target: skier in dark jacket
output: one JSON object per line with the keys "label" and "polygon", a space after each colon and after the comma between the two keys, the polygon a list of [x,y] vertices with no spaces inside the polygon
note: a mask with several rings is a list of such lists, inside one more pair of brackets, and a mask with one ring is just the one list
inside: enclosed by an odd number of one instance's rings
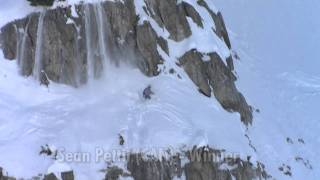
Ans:
{"label": "skier in dark jacket", "polygon": [[152,90],[151,89],[151,85],[150,85],[144,89],[143,93],[143,97],[146,99],[151,99],[151,95],[153,95],[154,94]]}

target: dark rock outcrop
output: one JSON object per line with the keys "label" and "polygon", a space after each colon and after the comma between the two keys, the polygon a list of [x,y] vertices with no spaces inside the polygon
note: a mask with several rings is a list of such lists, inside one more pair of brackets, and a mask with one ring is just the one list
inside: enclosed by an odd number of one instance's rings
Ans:
{"label": "dark rock outcrop", "polygon": [[51,174],[45,175],[44,180],[58,180],[58,179],[53,173],[49,173]]}
{"label": "dark rock outcrop", "polygon": [[[217,150],[207,147],[202,147],[200,148],[195,148],[189,151],[177,153],[176,155],[172,155],[168,158],[163,158],[159,159],[153,156],[133,153],[127,155],[127,170],[131,173],[124,175],[123,171],[120,167],[112,166],[108,171],[106,177],[107,180],[112,180],[117,179],[121,176],[130,176],[136,180],[172,180],[175,178],[180,178],[185,175],[186,180],[229,180],[233,179],[240,180],[266,179],[270,177],[266,172],[263,165],[257,161],[256,166],[248,160],[243,160],[238,157],[223,157],[223,150]],[[183,165],[181,159],[186,158],[187,163]]]}
{"label": "dark rock outcrop", "polygon": [[234,83],[236,78],[233,74],[227,67],[217,53],[209,53],[210,60],[207,64],[207,71],[209,79],[210,84],[213,89],[214,94],[216,98],[220,103],[223,107],[225,109],[232,112],[239,112],[241,116],[241,121],[247,125],[251,124],[253,119],[252,114],[252,108],[247,103],[244,97],[237,89]]}
{"label": "dark rock outcrop", "polygon": [[118,180],[120,176],[123,176],[124,175],[124,171],[120,168],[116,166],[111,166],[113,167],[108,167],[106,176],[105,177],[106,180]]}
{"label": "dark rock outcrop", "polygon": [[153,179],[154,180],[171,180],[175,176],[181,177],[182,174],[181,163],[180,159],[176,156],[171,157],[169,160],[164,159],[160,160],[152,157],[145,159],[144,159],[142,154],[130,154],[128,160],[127,168],[131,173],[131,174],[134,179],[145,180]]}
{"label": "dark rock outcrop", "polygon": [[224,40],[227,46],[231,49],[231,43],[228,34],[227,29],[226,27],[221,13],[219,11],[217,14],[213,12],[207,4],[205,0],[198,0],[197,3],[201,6],[202,6],[207,9],[207,10],[210,14],[212,18],[215,23],[215,27],[214,31],[218,36]]}
{"label": "dark rock outcrop", "polygon": [[156,20],[159,25],[159,26],[164,27],[168,30],[170,34],[170,38],[176,41],[180,41],[191,35],[192,33],[187,20],[186,17],[186,13],[183,5],[180,4],[178,5],[176,0],[146,0],[147,8],[146,8],[148,13]]}
{"label": "dark rock outcrop", "polygon": [[3,169],[4,168],[0,167],[0,180],[16,180],[16,178],[3,174]]}
{"label": "dark rock outcrop", "polygon": [[[69,171],[67,172],[62,172],[61,175],[61,179],[64,180],[72,180],[76,179],[74,177],[73,171]],[[49,174],[48,174],[44,176],[44,180],[57,180],[60,179],[56,177],[55,174],[51,173]]]}
{"label": "dark rock outcrop", "polygon": [[17,51],[17,42],[16,31],[17,33],[16,27],[14,23],[11,23],[1,28],[1,44],[5,58],[11,60],[15,59]]}
{"label": "dark rock outcrop", "polygon": [[44,20],[42,36],[42,52],[41,56],[42,60],[42,68],[51,80],[68,84],[76,85],[77,83],[75,78],[77,77],[77,67],[79,67],[75,64],[79,61],[77,51],[75,46],[77,38],[77,31],[75,26],[70,24],[66,24],[66,19],[65,15],[67,9],[59,8],[55,10],[50,10],[45,13]]}
{"label": "dark rock outcrop", "polygon": [[182,5],[185,10],[187,16],[191,18],[192,18],[192,19],[198,26],[203,28],[202,18],[201,17],[197,11],[195,10],[193,6],[185,2],[182,2]]}
{"label": "dark rock outcrop", "polygon": [[204,94],[209,97],[211,96],[211,87],[209,86],[208,79],[207,69],[206,65],[203,61],[202,58],[202,54],[195,50],[191,50],[183,55],[180,59],[180,63],[181,65],[194,83],[198,86],[200,91]]}
{"label": "dark rock outcrop", "polygon": [[190,162],[185,165],[186,180],[229,180],[233,179],[240,180],[263,179],[271,178],[270,177],[265,170],[263,164],[257,161],[255,166],[247,157],[247,160],[243,160],[238,157],[223,157],[224,150],[217,150],[207,147],[203,147],[201,148],[195,148],[192,150],[187,152],[187,155]]}
{"label": "dark rock outcrop", "polygon": [[140,51],[144,59],[144,64],[142,64],[142,68],[147,75],[152,76],[159,74],[158,70],[157,65],[161,63],[163,61],[162,58],[158,52],[157,47],[157,35],[156,33],[148,22],[144,22],[144,24],[137,27],[137,42],[138,48]]}
{"label": "dark rock outcrop", "polygon": [[[200,91],[207,96],[211,97],[211,92],[213,92],[216,98],[222,106],[225,109],[232,112],[239,112],[241,116],[241,121],[247,125],[252,124],[252,112],[251,108],[247,103],[245,99],[241,93],[237,89],[234,83],[236,79],[234,75],[231,70],[234,67],[231,67],[231,63],[229,62],[230,66],[226,66],[220,56],[216,53],[203,54],[194,49],[183,55],[180,59],[180,64],[184,69],[194,83],[198,86]],[[208,56],[210,61],[204,61],[202,56]]]}
{"label": "dark rock outcrop", "polygon": [[62,180],[74,180],[74,176],[73,171],[69,171],[67,172],[62,172],[61,175]]}

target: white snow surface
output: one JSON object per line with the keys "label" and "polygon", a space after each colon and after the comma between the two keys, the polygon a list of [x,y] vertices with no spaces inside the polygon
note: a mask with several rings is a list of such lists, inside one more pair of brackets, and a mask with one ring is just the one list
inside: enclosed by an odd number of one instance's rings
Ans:
{"label": "white snow surface", "polygon": [[[315,48],[320,47],[319,5],[317,1],[282,0],[258,1],[240,0],[215,0],[216,7],[221,8],[227,25],[234,50],[238,53],[241,59],[234,62],[238,77],[237,86],[250,104],[259,109],[261,113],[254,113],[254,124],[247,129],[240,121],[239,115],[226,112],[214,98],[207,98],[200,94],[195,86],[183,71],[176,66],[174,59],[190,48],[198,47],[204,51],[217,50],[223,58],[229,54],[224,44],[214,37],[205,39],[201,30],[189,20],[195,35],[178,46],[169,41],[171,57],[167,56],[159,47],[158,51],[166,61],[162,69],[173,67],[182,78],[166,73],[154,78],[146,78],[139,70],[129,67],[109,68],[104,78],[77,89],[64,85],[52,83],[48,89],[32,78],[20,77],[16,61],[5,61],[1,51],[0,58],[0,165],[11,175],[17,177],[30,177],[40,173],[53,172],[57,174],[61,171],[70,169],[74,170],[76,179],[101,179],[105,175],[99,171],[107,168],[107,163],[103,161],[96,162],[93,156],[89,162],[60,162],[50,157],[39,154],[40,146],[48,144],[66,152],[78,152],[89,153],[94,156],[97,150],[103,148],[106,152],[122,149],[157,148],[176,147],[208,144],[213,147],[245,156],[250,155],[253,161],[259,160],[266,165],[266,170],[277,179],[317,179],[320,175],[318,163],[320,159],[319,155],[320,139],[318,133],[320,128],[318,110],[320,99],[320,88],[319,57]],[[24,0],[10,1],[0,0],[0,26],[14,19],[22,17],[36,8],[29,8]],[[142,99],[142,91],[149,83],[155,93],[150,101]],[[285,176],[277,169],[283,164],[289,165],[292,170],[292,177]],[[298,156],[310,161],[313,169],[308,169],[300,162],[294,160]],[[160,36],[167,38],[168,34],[165,30],[157,28],[156,23],[150,22]],[[119,132],[125,137],[125,146],[120,148],[118,136]],[[257,152],[251,148],[245,134],[249,136]],[[287,136],[293,140],[293,145],[286,142]],[[68,0],[69,4],[79,2],[76,0]],[[298,138],[304,139],[305,144],[299,143]],[[205,17],[203,22],[210,22]],[[212,1],[208,2],[213,9]],[[208,27],[214,24],[204,24]],[[195,43],[202,43],[199,47]],[[195,7],[200,11],[200,7]]]}
{"label": "white snow surface", "polygon": [[[320,23],[318,19],[319,15],[320,1],[308,0],[304,1],[296,0],[274,0],[262,1],[240,0],[214,0],[216,7],[220,9],[225,19],[234,50],[238,53],[241,59],[236,61],[235,68],[239,78],[237,86],[249,102],[255,107],[260,109],[261,113],[255,114],[253,126],[249,130],[249,135],[258,152],[256,158],[265,163],[268,172],[278,179],[308,179],[312,180],[319,179],[320,175],[319,163],[320,157],[320,139],[319,132],[320,126],[319,117],[320,93],[319,89],[320,79],[320,56],[317,49],[320,45]],[[285,176],[277,169],[284,163],[291,167],[292,177]],[[301,157],[309,161],[313,168],[311,171],[300,162],[294,161],[295,157]],[[293,140],[293,144],[286,143],[287,136]],[[299,143],[298,138],[304,139],[305,144]]]}

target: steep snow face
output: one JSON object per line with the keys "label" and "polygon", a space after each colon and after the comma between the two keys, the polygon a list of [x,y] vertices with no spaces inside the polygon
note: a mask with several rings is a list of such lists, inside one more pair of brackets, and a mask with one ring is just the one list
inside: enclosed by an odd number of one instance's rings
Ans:
{"label": "steep snow face", "polygon": [[[56,168],[57,164],[51,157],[39,156],[40,146],[48,144],[66,152],[91,152],[94,158],[97,148],[103,148],[107,153],[115,149],[160,148],[188,146],[209,144],[216,147],[245,156],[253,153],[244,135],[245,127],[239,120],[238,115],[227,113],[214,98],[208,98],[198,93],[193,83],[187,78],[178,79],[176,75],[164,74],[154,78],[148,78],[141,74],[138,69],[110,69],[105,79],[95,81],[80,89],[74,89],[64,85],[52,84],[49,89],[39,86],[37,82],[31,79],[26,79],[17,75],[15,62],[6,61],[1,59],[0,80],[0,104],[1,108],[0,115],[0,151],[1,155],[0,160],[1,166],[5,167],[8,172],[17,177],[29,177],[40,172],[46,172],[47,168],[52,169],[51,164]],[[96,163],[94,159],[86,163],[66,162],[62,166],[68,166],[75,171],[76,179],[101,179],[105,174],[96,172],[106,168],[106,162],[100,161]],[[155,94],[149,102],[141,97],[143,89],[150,84]],[[118,137],[119,132],[125,137],[125,146],[120,148]],[[181,77],[188,77],[184,73]]]}
{"label": "steep snow face", "polygon": [[[320,1],[282,0],[258,1],[216,0],[216,5],[223,13],[228,27],[234,49],[240,57],[240,61],[236,61],[236,71],[240,78],[237,84],[248,100],[254,107],[259,108],[261,113],[256,114],[253,126],[249,130],[252,143],[257,149],[257,158],[266,163],[268,171],[278,179],[318,179],[320,175],[319,164],[319,148],[320,144],[319,135],[319,112],[320,92],[319,86],[320,82],[319,61],[320,56],[317,49],[320,45],[320,23],[318,19],[319,15]],[[278,169],[284,164],[291,166],[292,177],[286,176]],[[293,144],[286,142],[287,137],[293,140]],[[299,142],[300,137],[305,143]],[[308,165],[308,161],[312,168]]]}

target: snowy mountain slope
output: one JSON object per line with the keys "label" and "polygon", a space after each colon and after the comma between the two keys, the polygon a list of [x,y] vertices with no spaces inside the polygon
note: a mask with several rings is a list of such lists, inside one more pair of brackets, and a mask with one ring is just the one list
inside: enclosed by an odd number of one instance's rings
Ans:
{"label": "snowy mountain slope", "polygon": [[[317,108],[319,97],[319,75],[316,70],[315,56],[306,59],[309,63],[300,64],[295,52],[300,52],[299,56],[312,54],[314,46],[307,47],[298,44],[306,38],[310,42],[317,43],[310,40],[314,35],[304,36],[299,33],[308,29],[299,30],[287,37],[280,35],[275,39],[275,43],[267,43],[280,28],[272,28],[274,18],[279,21],[277,27],[284,21],[273,16],[267,16],[270,8],[279,13],[277,1],[266,2],[232,1],[217,1],[225,15],[227,24],[230,30],[233,48],[241,58],[235,65],[239,80],[237,84],[253,106],[259,109],[261,113],[255,113],[253,124],[248,129],[240,122],[237,114],[227,113],[213,97],[208,98],[198,93],[196,87],[182,70],[178,72],[183,78],[179,79],[176,75],[166,74],[151,78],[145,77],[136,69],[126,67],[110,69],[105,78],[91,83],[79,89],[74,89],[64,85],[52,83],[48,90],[31,78],[22,78],[18,73],[16,63],[3,60],[1,53],[0,68],[0,155],[0,164],[15,177],[29,177],[52,168],[54,161],[49,157],[39,156],[40,146],[46,144],[52,145],[70,152],[90,152],[94,154],[97,147],[103,148],[107,151],[121,148],[118,144],[118,133],[124,134],[126,143],[125,148],[161,147],[176,146],[209,145],[239,154],[244,157],[248,155],[252,156],[252,161],[258,160],[264,163],[268,172],[276,179],[317,179],[319,172],[317,164],[320,144],[317,132],[319,125],[317,118]],[[105,174],[96,172],[106,167],[105,162],[73,163],[65,163],[75,171],[76,179],[101,179]],[[151,101],[145,101],[142,97],[142,91],[150,83],[155,93]],[[288,7],[288,12],[295,13],[290,8],[305,9],[297,0],[289,9],[288,1],[282,1],[279,8]],[[292,177],[283,175],[278,169],[284,163],[291,167]],[[295,162],[298,156],[310,161],[313,170],[308,169],[301,161]],[[287,32],[285,27],[289,26],[296,27],[295,21],[289,21],[280,32]],[[302,36],[291,43],[281,44],[284,40]],[[250,148],[246,133],[257,152]],[[287,49],[295,49],[294,53],[281,53]],[[184,46],[194,47],[189,40]],[[311,23],[316,33],[318,25]],[[287,137],[293,140],[293,144],[287,143]],[[257,16],[264,7],[264,15]],[[306,144],[297,142],[301,137]],[[288,14],[283,20],[292,19]],[[306,2],[312,8],[314,3]],[[174,53],[180,54],[178,47]],[[265,18],[262,22],[257,17]],[[168,67],[175,65],[171,62]]]}
{"label": "snowy mountain slope", "polygon": [[[255,116],[255,121],[249,132],[252,142],[257,148],[259,159],[270,162],[266,164],[270,173],[279,179],[286,178],[277,170],[283,163],[292,167],[292,179],[318,179],[320,175],[318,163],[319,159],[319,137],[318,133],[319,127],[318,107],[320,98],[319,87],[319,56],[316,49],[320,46],[320,24],[317,18],[319,14],[318,10],[320,6],[319,1],[251,1],[217,0],[216,5],[225,16],[234,49],[239,55],[241,59],[236,64],[237,73],[240,79],[237,84],[252,105],[262,111]],[[299,160],[299,156],[309,161],[312,169]],[[287,137],[293,140],[293,145],[286,142]],[[297,139],[303,139],[305,143],[299,143]]]}
{"label": "snowy mountain slope", "polygon": [[[226,149],[232,152],[240,148],[243,155],[253,151],[247,146],[247,141],[244,135],[245,128],[238,119],[238,115],[226,113],[217,102],[213,104],[209,102],[214,99],[205,97],[198,93],[190,80],[181,80],[171,75],[165,75],[152,79],[144,77],[138,70],[124,70],[130,74],[123,73],[118,69],[111,72],[107,79],[77,90],[61,85],[54,84],[48,90],[30,79],[23,79],[14,70],[16,62],[1,61],[1,105],[1,144],[0,151],[2,155],[0,161],[8,172],[15,172],[11,175],[28,177],[45,171],[54,160],[39,155],[37,151],[41,145],[48,143],[57,147],[63,147],[69,152],[94,152],[96,147],[101,147],[107,150],[118,149],[118,133],[122,133],[128,142],[126,148],[138,148],[157,147],[164,148],[169,146],[178,147],[183,145],[206,144],[212,144],[217,147]],[[105,163],[96,164],[94,162],[86,164],[71,163],[70,165],[80,179],[89,179],[97,176],[96,170],[105,168]],[[154,100],[146,101],[140,96],[143,89],[147,84],[151,84],[155,92]],[[227,128],[229,133],[224,133]],[[137,80],[142,83],[137,84]]]}

